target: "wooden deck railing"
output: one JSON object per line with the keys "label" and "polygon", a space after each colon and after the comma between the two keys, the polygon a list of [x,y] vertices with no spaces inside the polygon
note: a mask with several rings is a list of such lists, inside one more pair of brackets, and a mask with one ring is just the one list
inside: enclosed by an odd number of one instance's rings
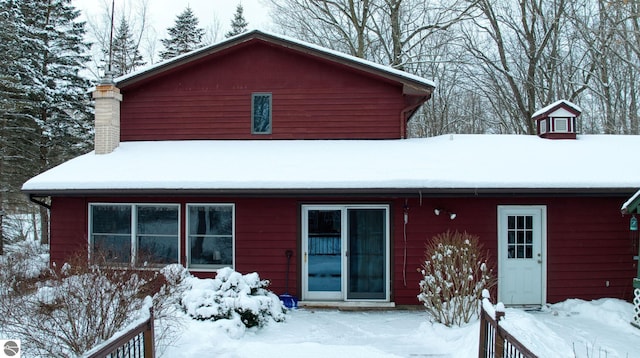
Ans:
{"label": "wooden deck railing", "polygon": [[93,349],[84,355],[85,358],[155,358],[154,333],[154,320],[153,307],[149,311],[150,314],[148,319],[120,335],[113,337],[103,344],[97,349]]}
{"label": "wooden deck railing", "polygon": [[479,358],[538,358],[531,351],[499,325],[499,321],[506,315],[503,309],[495,309],[494,312],[487,312],[485,305],[493,306],[486,295],[481,305],[480,320],[480,331],[479,354]]}

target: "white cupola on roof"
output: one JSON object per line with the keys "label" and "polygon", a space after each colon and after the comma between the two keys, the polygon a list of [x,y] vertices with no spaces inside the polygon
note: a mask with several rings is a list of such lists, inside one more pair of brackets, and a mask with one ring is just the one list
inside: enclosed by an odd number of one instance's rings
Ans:
{"label": "white cupola on roof", "polygon": [[537,133],[541,138],[558,139],[576,139],[577,130],[576,125],[576,118],[580,115],[582,111],[580,107],[566,100],[559,100],[535,112],[532,117],[536,124]]}

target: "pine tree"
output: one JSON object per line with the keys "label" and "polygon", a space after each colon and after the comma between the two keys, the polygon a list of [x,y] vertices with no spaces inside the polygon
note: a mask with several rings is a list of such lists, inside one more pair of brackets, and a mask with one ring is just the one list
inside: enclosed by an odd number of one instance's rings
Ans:
{"label": "pine tree", "polygon": [[165,48],[160,54],[161,59],[166,60],[191,51],[200,47],[204,33],[204,29],[198,27],[199,20],[194,14],[189,6],[181,14],[177,16],[174,26],[167,29],[170,38],[160,40]]}
{"label": "pine tree", "polygon": [[122,18],[119,25],[113,40],[112,57],[111,70],[114,77],[117,77],[134,71],[141,66],[145,65],[143,58],[139,51],[138,44],[134,41],[132,32],[127,21],[123,18]]}
{"label": "pine tree", "polygon": [[231,22],[231,30],[224,36],[227,38],[240,34],[247,31],[248,24],[243,15],[243,8],[241,4],[238,4],[233,20]]}
{"label": "pine tree", "polygon": [[[29,31],[25,24],[18,5],[13,1],[0,0],[0,22],[2,26],[0,33],[0,211],[8,213],[8,209],[27,205],[25,198],[20,191],[20,187],[33,171],[32,162],[36,160],[38,151],[32,139],[36,132],[33,117],[23,110],[34,105],[28,96],[28,89],[23,83],[31,74],[28,57],[23,52],[25,42],[23,38],[27,36]],[[2,215],[0,215],[0,238],[3,237],[2,228]],[[3,250],[2,240],[0,240],[0,255]]]}
{"label": "pine tree", "polygon": [[[22,127],[32,131],[28,141],[34,148],[28,148],[28,153],[34,157],[29,163],[28,171],[20,174],[30,177],[90,149],[92,141],[92,111],[87,89],[91,83],[80,75],[80,71],[88,60],[86,53],[89,47],[84,41],[84,22],[76,22],[80,13],[71,4],[71,0],[13,0],[17,7],[26,32],[20,35],[19,49],[26,60],[27,73],[20,77],[20,85],[27,99],[24,106],[18,110],[23,119]],[[48,214],[46,209],[40,208],[42,241],[48,240]]]}

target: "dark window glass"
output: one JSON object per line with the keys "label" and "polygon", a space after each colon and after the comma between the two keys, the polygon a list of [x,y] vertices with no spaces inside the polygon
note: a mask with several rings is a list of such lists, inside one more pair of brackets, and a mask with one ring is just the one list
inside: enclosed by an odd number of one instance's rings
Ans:
{"label": "dark window glass", "polygon": [[137,213],[138,234],[149,234],[178,235],[178,206],[138,206]]}
{"label": "dark window glass", "polygon": [[188,247],[190,255],[190,266],[209,265],[213,267],[233,266],[233,207],[230,205],[190,205],[188,212],[189,243]]}
{"label": "dark window glass", "polygon": [[92,233],[115,234],[131,234],[131,205],[94,205],[92,208]]}
{"label": "dark window glass", "polygon": [[95,234],[93,236],[93,255],[99,255],[98,262],[106,261],[106,262],[127,264],[130,263],[131,257],[131,239],[130,235],[117,235]]}
{"label": "dark window glass", "polygon": [[257,134],[271,134],[271,118],[272,110],[271,105],[272,101],[271,98],[271,94],[252,94],[252,133]]}
{"label": "dark window glass", "polygon": [[507,251],[508,249],[507,257],[516,259],[523,258],[532,258],[533,254],[533,216],[507,216]]}
{"label": "dark window glass", "polygon": [[531,245],[528,245],[525,247],[526,251],[525,258],[532,258],[533,256],[532,251],[532,247]]}
{"label": "dark window glass", "polygon": [[157,264],[161,264],[178,263],[178,241],[176,237],[168,236],[152,236],[146,235],[144,236],[138,236],[138,261],[139,265],[143,265],[144,263]]}
{"label": "dark window glass", "polygon": [[[99,261],[104,260],[108,262],[128,264],[132,263],[138,266],[149,264],[162,264],[178,262],[179,228],[179,206],[161,205],[131,205],[115,204],[113,205],[91,205],[91,244],[92,254]],[[136,213],[136,226],[132,226],[132,214]],[[132,254],[136,252],[135,262],[132,262]]]}
{"label": "dark window glass", "polygon": [[100,262],[103,260],[107,262],[128,264],[131,259],[131,215],[132,209],[130,205],[95,205],[91,207],[91,229],[92,249],[96,259]]}
{"label": "dark window glass", "polygon": [[141,264],[145,263],[158,264],[178,263],[178,206],[137,206],[137,262]]}

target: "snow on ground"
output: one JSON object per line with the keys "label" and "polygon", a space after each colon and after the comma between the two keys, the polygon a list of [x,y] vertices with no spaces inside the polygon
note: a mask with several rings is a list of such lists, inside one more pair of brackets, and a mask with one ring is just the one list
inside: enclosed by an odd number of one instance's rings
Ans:
{"label": "snow on ground", "polygon": [[[261,329],[249,329],[240,338],[223,322],[195,321],[185,317],[181,337],[162,353],[160,357],[192,357],[207,356],[240,358],[245,357],[369,357],[457,357],[461,358],[477,356],[479,323],[475,322],[460,328],[448,328],[438,324],[429,323],[426,313],[422,311],[393,310],[387,311],[352,311],[297,309],[288,312],[285,323],[272,323]],[[629,322],[632,316],[632,304],[614,299],[602,299],[595,301],[570,300],[557,304],[548,306],[539,311],[525,311],[508,307],[503,325],[541,357],[623,357],[627,358],[640,357],[640,330],[631,326]]]}

